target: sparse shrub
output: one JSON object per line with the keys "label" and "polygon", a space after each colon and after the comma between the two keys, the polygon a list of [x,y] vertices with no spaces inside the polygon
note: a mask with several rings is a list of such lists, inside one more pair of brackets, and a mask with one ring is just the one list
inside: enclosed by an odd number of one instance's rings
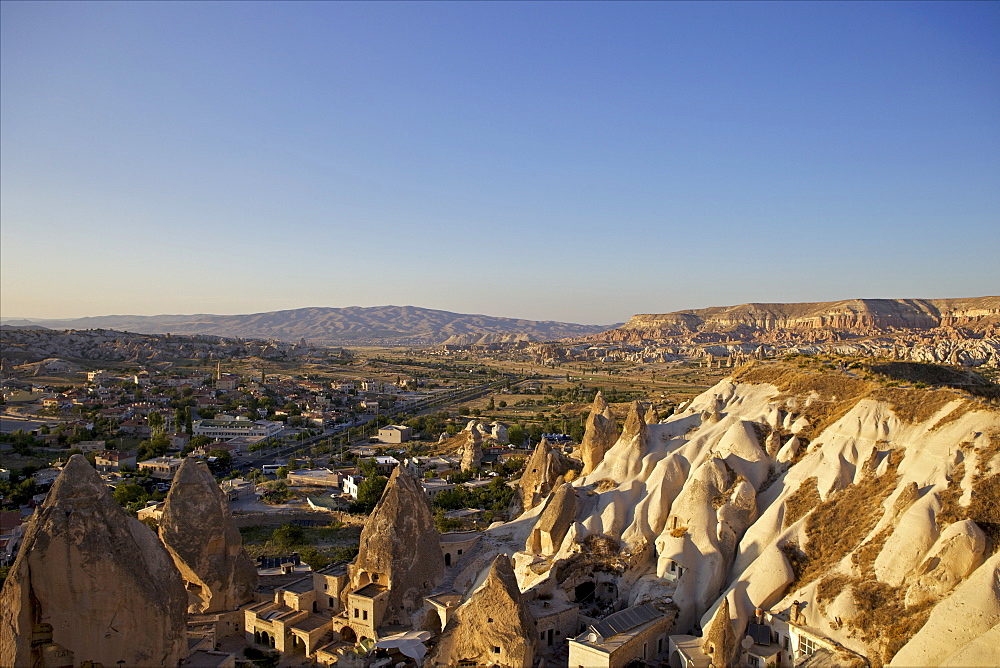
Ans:
{"label": "sparse shrub", "polygon": [[990,540],[994,552],[1000,550],[1000,473],[989,476],[983,476],[977,475],[973,483],[973,487],[968,515],[984,532]]}
{"label": "sparse shrub", "polygon": [[897,476],[896,471],[902,459],[901,451],[892,451],[889,470],[881,476],[874,476],[875,463],[878,451],[874,451],[871,459],[864,464],[862,480],[838,492],[819,504],[807,517],[805,530],[808,541],[805,546],[806,560],[799,560],[803,567],[799,569],[793,564],[797,576],[791,587],[796,588],[810,582],[828,571],[838,562],[857,547],[876,525],[884,513],[882,504],[895,487]]}
{"label": "sparse shrub", "polygon": [[807,514],[820,503],[820,498],[817,485],[817,478],[813,476],[803,481],[795,492],[785,499],[785,512],[783,520],[783,527],[787,528]]}

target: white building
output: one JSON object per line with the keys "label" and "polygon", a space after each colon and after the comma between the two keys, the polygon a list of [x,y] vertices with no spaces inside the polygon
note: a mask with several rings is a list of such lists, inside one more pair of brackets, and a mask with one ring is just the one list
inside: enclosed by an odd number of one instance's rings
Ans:
{"label": "white building", "polygon": [[111,380],[111,375],[105,370],[97,370],[93,371],[87,372],[88,382],[95,384],[99,384]]}
{"label": "white building", "polygon": [[252,421],[245,417],[235,417],[224,415],[211,420],[200,420],[193,423],[193,432],[195,436],[202,435],[215,439],[227,440],[232,438],[245,437],[259,440],[276,436],[284,429],[284,423],[261,420]]}
{"label": "white building", "polygon": [[344,495],[357,500],[358,487],[364,479],[363,476],[355,474],[344,475],[342,479],[342,490]]}
{"label": "white building", "polygon": [[452,490],[455,488],[455,484],[446,481],[440,478],[436,478],[432,479],[425,479],[421,480],[421,485],[425,494],[431,499],[435,497],[440,493],[444,491]]}
{"label": "white building", "polygon": [[392,472],[400,463],[397,459],[391,456],[378,456],[374,458],[377,471],[381,475],[389,476]]}

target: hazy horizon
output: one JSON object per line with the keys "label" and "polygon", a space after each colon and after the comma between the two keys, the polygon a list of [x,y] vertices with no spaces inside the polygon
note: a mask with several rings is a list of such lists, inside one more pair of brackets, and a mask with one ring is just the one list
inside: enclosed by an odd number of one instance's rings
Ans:
{"label": "hazy horizon", "polygon": [[818,302],[864,297],[925,299],[1000,294],[996,255],[1000,237],[1000,3],[824,3],[50,3],[0,2],[0,317],[66,319],[107,314],[248,314],[332,304],[402,304],[460,313],[596,324],[622,322],[632,315],[758,302]]}
{"label": "hazy horizon", "polygon": [[[709,308],[722,308],[739,306],[746,303],[769,304],[783,303],[779,302],[755,301],[736,304],[717,304],[679,308],[672,311],[638,311],[620,319],[611,321],[569,321],[550,318],[530,318],[517,315],[480,312],[464,312],[445,309],[434,309],[416,304],[385,304],[366,306],[355,304],[348,306],[319,306],[315,305],[260,311],[253,311],[226,313],[170,313],[162,312],[140,313],[112,313],[77,316],[48,318],[14,315],[0,315],[0,322],[25,320],[35,322],[58,322],[94,318],[129,317],[181,317],[206,316],[232,316],[255,315],[294,310],[313,309],[358,309],[401,308],[408,307],[448,312],[455,314],[538,321],[551,321],[585,325],[613,325],[626,322],[632,315],[666,313],[678,311],[696,311]],[[982,298],[996,297],[1000,295],[977,294],[975,295],[953,295],[946,297],[847,297],[842,299],[824,300],[830,302],[847,301],[856,299],[877,300],[904,300],[919,299],[924,300],[945,299]],[[816,303],[815,299],[808,302],[790,302],[793,303]]]}

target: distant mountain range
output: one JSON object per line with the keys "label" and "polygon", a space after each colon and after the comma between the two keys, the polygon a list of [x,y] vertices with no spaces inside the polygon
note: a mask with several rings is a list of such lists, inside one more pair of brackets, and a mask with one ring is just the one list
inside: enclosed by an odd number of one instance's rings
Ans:
{"label": "distant mountain range", "polygon": [[[519,341],[587,340],[597,342],[640,344],[652,342],[698,344],[735,341],[766,343],[831,341],[906,333],[913,336],[935,328],[943,338],[997,338],[1000,334],[1000,296],[948,299],[861,299],[808,303],[756,303],[633,316],[628,322],[602,326],[462,314],[410,306],[325,308],[317,307],[241,315],[116,315],[70,319],[6,319],[3,327],[43,327],[53,329],[113,329],[145,334],[211,335],[297,342],[303,338],[312,343],[339,345],[416,345],[493,343]],[[965,334],[948,334],[947,328],[960,328]]]}
{"label": "distant mountain range", "polygon": [[617,325],[586,325],[549,321],[538,321],[456,313],[410,306],[382,306],[384,307],[307,308],[242,315],[213,315],[209,314],[141,316],[135,315],[115,315],[69,319],[11,319],[3,321],[5,326],[26,327],[31,326],[55,329],[110,329],[149,334],[196,334],[291,341],[305,339],[311,342],[342,345],[423,345],[443,343],[447,340],[507,340],[516,339],[542,341],[582,337],[607,330]]}

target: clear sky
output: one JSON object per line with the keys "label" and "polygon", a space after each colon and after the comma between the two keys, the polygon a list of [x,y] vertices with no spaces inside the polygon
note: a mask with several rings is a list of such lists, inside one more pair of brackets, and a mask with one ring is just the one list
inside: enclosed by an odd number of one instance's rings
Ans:
{"label": "clear sky", "polygon": [[1000,2],[641,3],[4,2],[0,3],[0,195],[0,315],[31,317],[176,313],[248,313],[296,307],[404,304],[462,312],[599,324],[625,320],[632,314],[762,301],[818,301],[859,297],[949,297],[1000,294]]}

